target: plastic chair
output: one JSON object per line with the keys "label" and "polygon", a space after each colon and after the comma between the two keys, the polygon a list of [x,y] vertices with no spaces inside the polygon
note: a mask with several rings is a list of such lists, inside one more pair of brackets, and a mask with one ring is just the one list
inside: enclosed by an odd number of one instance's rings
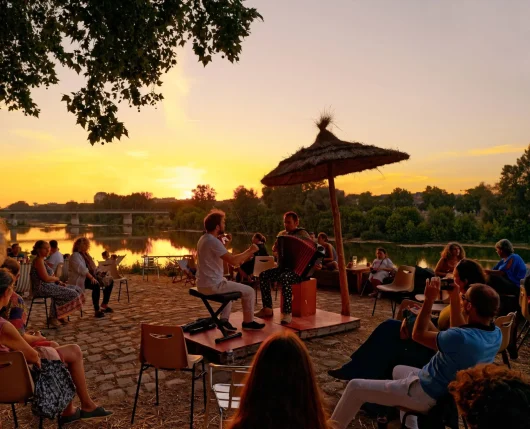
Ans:
{"label": "plastic chair", "polygon": [[196,279],[194,274],[190,271],[189,264],[189,258],[184,258],[182,259],[177,261],[177,263],[181,273],[181,276],[184,277],[184,285],[188,284],[195,285],[195,281]]}
{"label": "plastic chair", "polygon": [[515,322],[517,314],[516,312],[512,312],[507,315],[499,317],[495,319],[495,325],[499,327],[502,333],[502,342],[498,352],[502,354],[502,358],[504,363],[511,369],[509,357],[506,349],[510,345],[510,340],[512,325]]}
{"label": "plastic chair", "polygon": [[[247,366],[219,365],[209,363],[209,376],[208,374],[209,384],[208,395],[204,419],[204,429],[207,429],[209,424],[209,411],[211,400],[211,395],[214,395],[220,414],[220,419],[219,428],[222,428],[223,422],[223,414],[230,410],[239,408],[241,393],[244,387],[244,383],[251,367]],[[214,383],[213,379],[216,372],[224,372],[230,374],[230,383]]]}
{"label": "plastic chair", "polygon": [[105,261],[100,261],[98,264],[98,270],[104,271],[108,273],[115,283],[119,282],[118,303],[120,300],[122,284],[125,284],[127,293],[128,303],[130,303],[130,300],[128,286],[128,279],[124,277],[118,272],[117,265],[117,260],[109,259]]}
{"label": "plastic chair", "polygon": [[[138,380],[131,420],[131,426],[134,422],[135,413],[141,384],[141,380],[143,372],[150,367],[155,368],[156,398],[155,405],[159,405],[158,370],[175,370],[188,372],[192,373],[191,396],[190,425],[190,429],[193,429],[194,393],[195,395],[195,381],[202,377],[204,390],[204,405],[206,409],[206,393],[207,388],[206,379],[206,373],[203,355],[192,355],[188,354],[183,329],[179,326],[161,326],[141,323],[140,361],[141,365]],[[196,374],[196,367],[200,362],[202,365],[202,370]]]}
{"label": "plastic chair", "polygon": [[142,274],[142,280],[144,280],[144,274],[146,277],[148,282],[148,274],[149,270],[154,271],[158,272],[157,273],[158,278],[160,278],[159,271],[159,266],[155,258],[153,257],[145,256],[143,257]]}
{"label": "plastic chair", "polygon": [[[0,378],[3,386],[9,386],[9,389],[0,389],[0,403],[5,404],[11,404],[14,422],[14,427],[18,429],[18,422],[15,405],[17,403],[27,403],[32,401],[34,393],[34,383],[28,368],[26,360],[22,352],[18,351],[12,352],[0,353]],[[41,416],[39,424],[39,428],[43,428],[43,419]],[[60,415],[57,419],[59,429],[61,428],[60,419]]]}
{"label": "plastic chair", "polygon": [[61,278],[63,271],[64,263],[59,263],[56,268],[54,274],[57,277]]}
{"label": "plastic chair", "polygon": [[530,306],[527,293],[524,284],[520,287],[520,297],[519,302],[521,313],[525,320],[525,322],[517,339],[517,340],[521,339],[517,349],[518,351],[530,333]]}
{"label": "plastic chair", "polygon": [[[397,305],[397,302],[393,298],[405,297],[412,294],[414,290],[414,281],[415,267],[407,266],[400,266],[392,283],[387,285],[377,285],[377,291],[391,294],[392,317],[394,317]],[[374,315],[379,295],[378,293],[375,298],[372,316]]]}

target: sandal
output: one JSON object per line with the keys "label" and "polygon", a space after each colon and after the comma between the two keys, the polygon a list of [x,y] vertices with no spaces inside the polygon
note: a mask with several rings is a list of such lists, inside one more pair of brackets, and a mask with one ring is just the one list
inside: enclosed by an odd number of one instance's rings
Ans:
{"label": "sandal", "polygon": [[67,424],[72,423],[81,419],[81,411],[78,407],[73,414],[65,416],[60,416],[59,421],[61,426]]}
{"label": "sandal", "polygon": [[81,410],[80,413],[80,419],[86,420],[95,419],[99,419],[107,417],[113,414],[113,412],[111,411],[106,410],[102,407],[100,406],[91,411],[90,412]]}

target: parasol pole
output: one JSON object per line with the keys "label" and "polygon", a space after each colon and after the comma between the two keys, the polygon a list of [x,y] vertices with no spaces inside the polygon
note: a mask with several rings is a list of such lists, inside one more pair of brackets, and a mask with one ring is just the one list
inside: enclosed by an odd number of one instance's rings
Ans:
{"label": "parasol pole", "polygon": [[332,213],[334,224],[334,231],[336,246],[338,256],[339,274],[341,298],[342,307],[341,314],[345,316],[350,316],[349,294],[347,278],[343,244],[341,226],[340,213],[337,200],[333,173],[331,164],[328,164],[328,181],[331,205]]}

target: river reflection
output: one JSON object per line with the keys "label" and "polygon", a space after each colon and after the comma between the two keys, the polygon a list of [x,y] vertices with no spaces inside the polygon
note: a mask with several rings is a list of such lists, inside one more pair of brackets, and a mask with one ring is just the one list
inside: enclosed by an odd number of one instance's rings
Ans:
{"label": "river reflection", "polygon": [[[69,227],[58,224],[40,227],[18,227],[10,230],[10,243],[19,242],[23,251],[29,252],[36,240],[43,239],[48,241],[53,239],[57,240],[62,253],[71,253],[73,243],[79,236],[86,236],[91,242],[91,253],[97,260],[104,250],[126,256],[124,263],[128,265],[140,260],[142,255],[182,255],[192,253],[201,234],[197,232],[171,231],[161,231],[148,228],[142,228],[126,226],[105,227]],[[347,260],[351,260],[352,256],[357,256],[358,263],[363,264],[374,259],[376,248],[380,246],[385,247],[391,260],[397,265],[416,265],[433,268],[439,259],[442,246],[417,247],[394,244],[360,243],[345,243],[345,255]],[[466,253],[469,258],[477,259],[486,268],[490,268],[494,265],[498,258],[492,244],[491,246],[475,247],[465,246]],[[250,238],[245,235],[235,234],[232,243],[235,252],[243,251],[250,243]],[[530,262],[530,250],[526,249],[515,250],[526,262]],[[273,237],[268,237],[267,246],[270,252],[273,241]]]}

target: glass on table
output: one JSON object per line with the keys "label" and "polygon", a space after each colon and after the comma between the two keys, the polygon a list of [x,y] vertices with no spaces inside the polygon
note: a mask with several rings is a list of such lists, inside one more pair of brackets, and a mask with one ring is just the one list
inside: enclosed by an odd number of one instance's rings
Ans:
{"label": "glass on table", "polygon": [[357,256],[352,256],[352,260],[351,260],[353,267],[356,267],[357,265]]}

